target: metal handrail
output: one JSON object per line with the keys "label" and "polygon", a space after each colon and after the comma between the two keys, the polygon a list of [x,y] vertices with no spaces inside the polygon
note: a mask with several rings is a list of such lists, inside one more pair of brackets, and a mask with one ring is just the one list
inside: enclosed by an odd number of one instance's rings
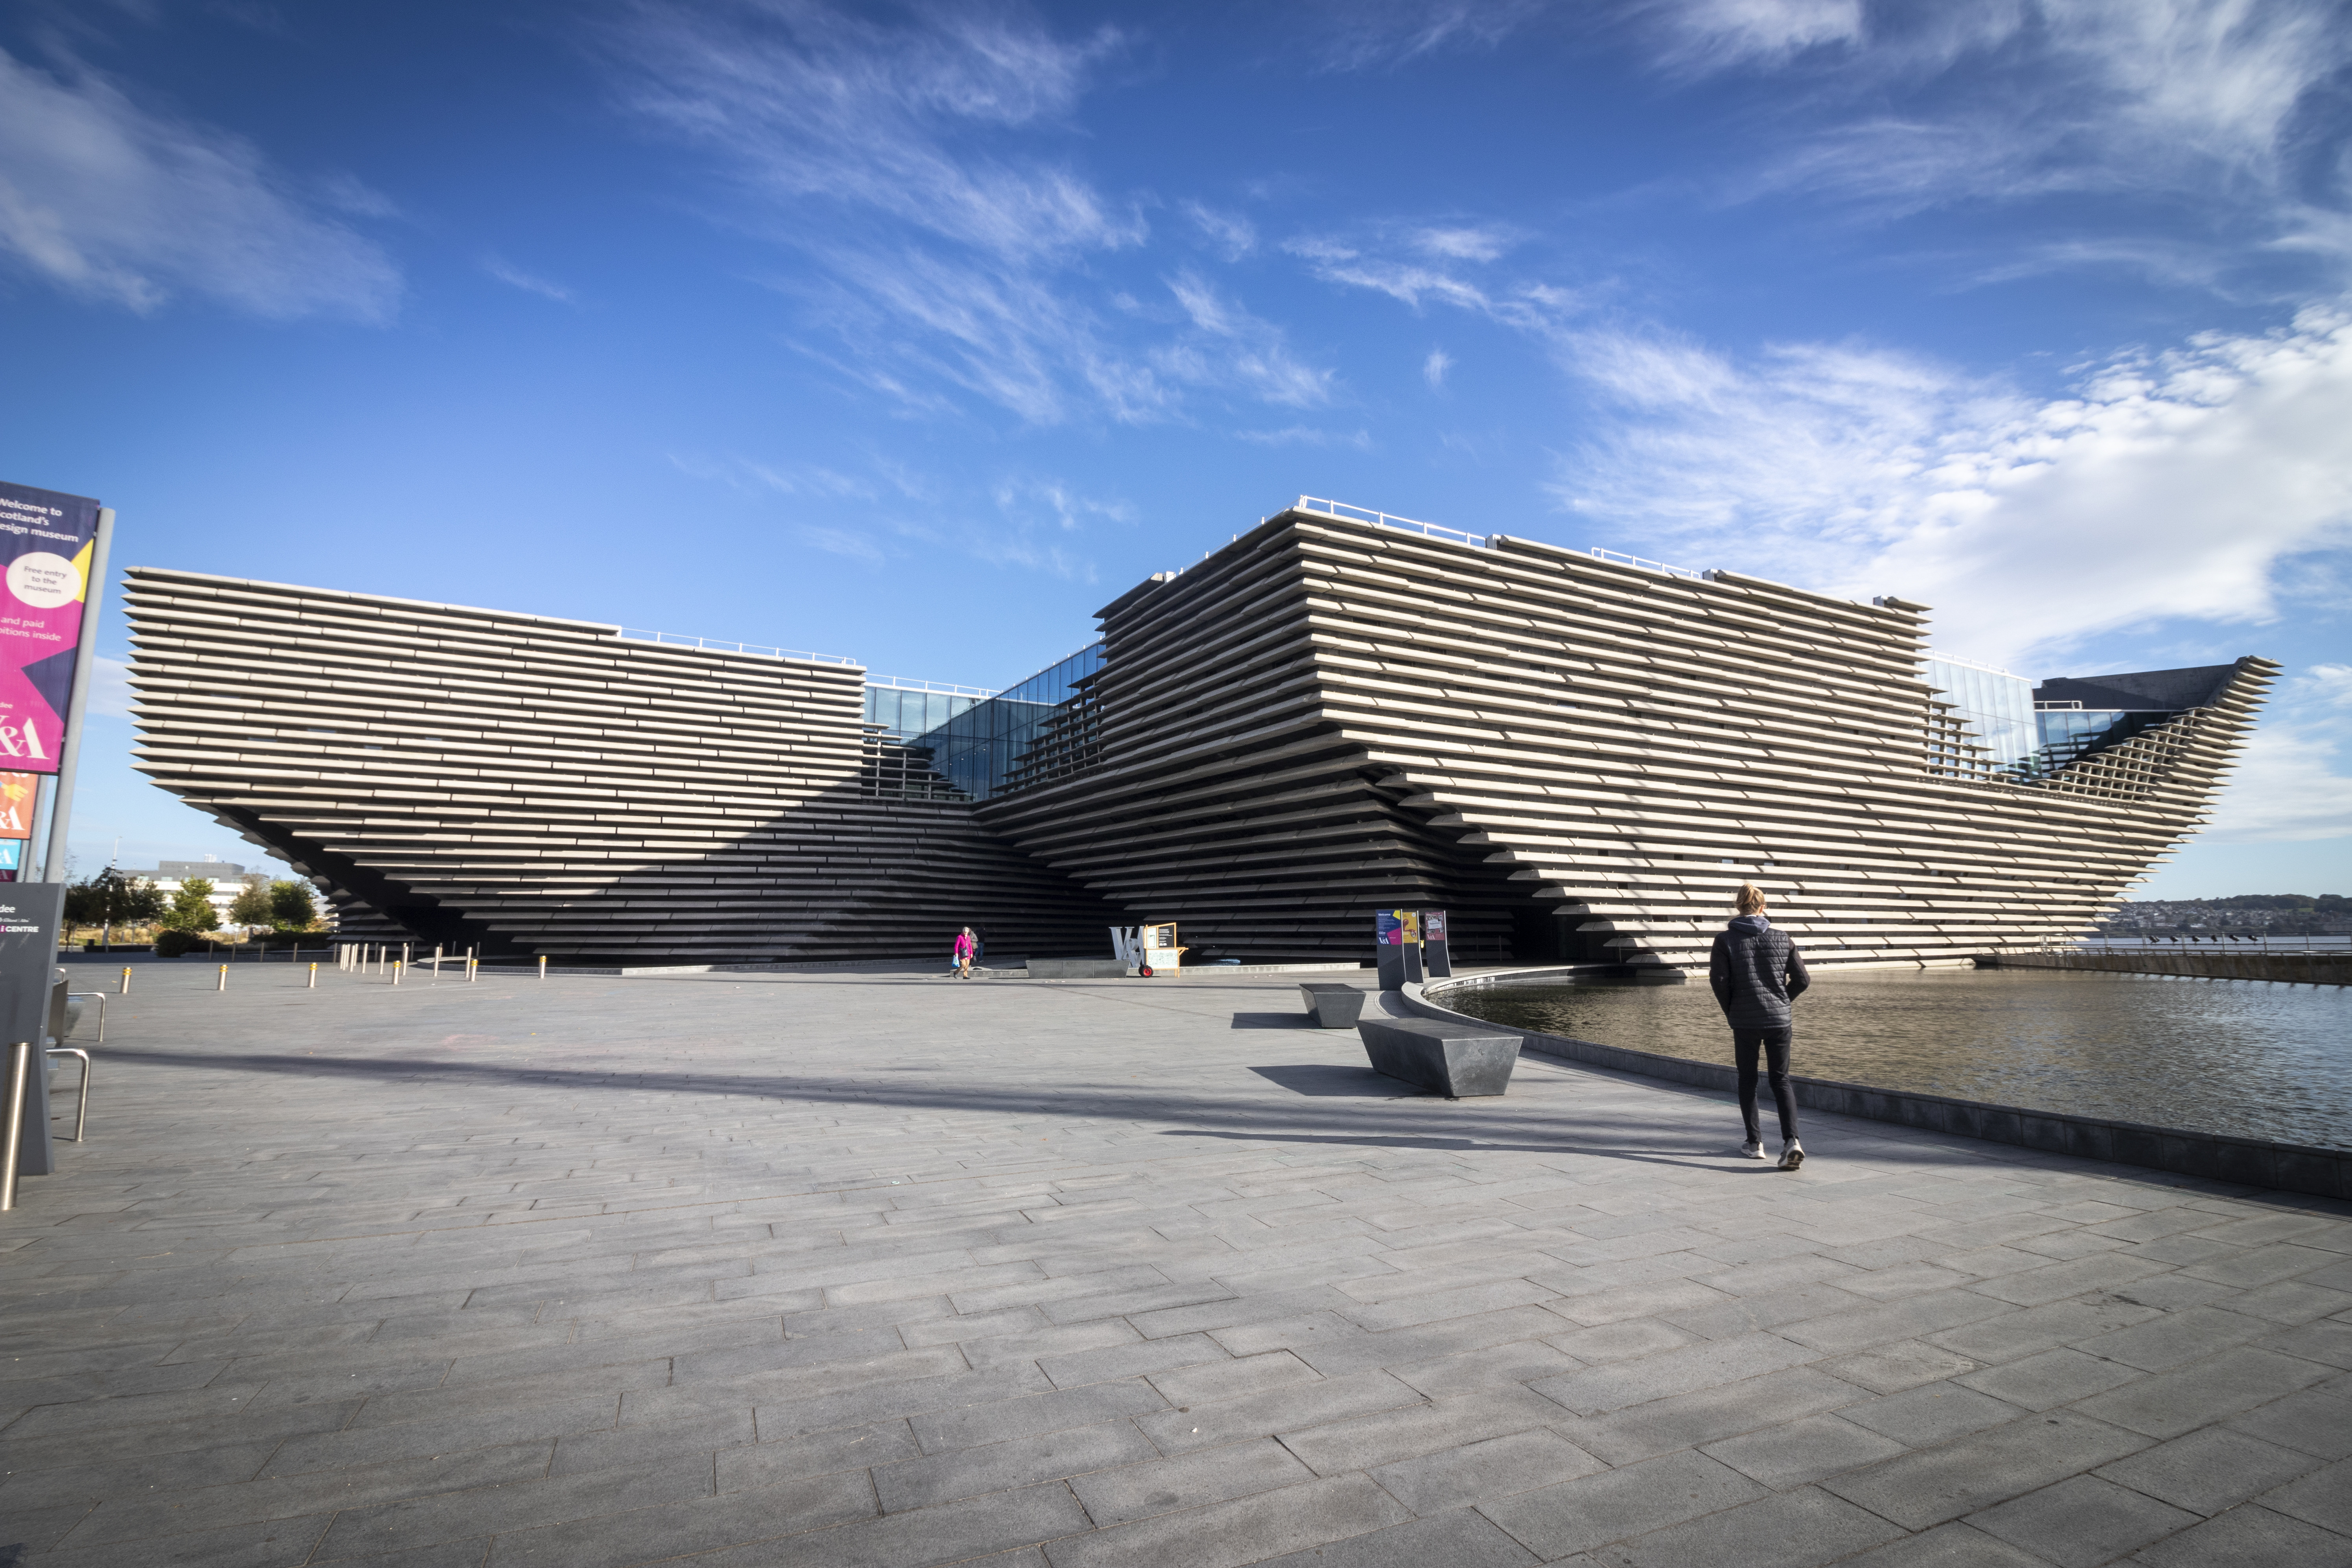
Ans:
{"label": "metal handrail", "polygon": [[975,688],[950,683],[937,682],[888,676],[877,676],[868,673],[865,684],[871,687],[989,699],[1000,694],[998,689]]}
{"label": "metal handrail", "polygon": [[845,656],[837,656],[719,639],[666,633],[653,630],[621,627],[614,634],[623,638],[671,646],[689,647],[709,651],[721,651],[803,661],[859,667],[863,661]]}
{"label": "metal handrail", "polygon": [[1625,564],[1674,576],[1697,581],[1708,580],[1708,574],[1704,572],[1597,547],[1591,547],[1585,552],[1593,558],[1608,563]]}
{"label": "metal handrail", "polygon": [[1458,541],[1482,549],[1489,544],[1489,536],[1473,533],[1341,503],[1328,499],[1299,496],[1293,510],[1314,512],[1343,521],[1362,521],[1438,538]]}
{"label": "metal handrail", "polygon": [[106,997],[102,992],[68,992],[68,1000],[86,999],[94,999],[99,1003],[98,1018],[98,1032],[95,1043],[102,1045],[104,1040],[105,1006]]}

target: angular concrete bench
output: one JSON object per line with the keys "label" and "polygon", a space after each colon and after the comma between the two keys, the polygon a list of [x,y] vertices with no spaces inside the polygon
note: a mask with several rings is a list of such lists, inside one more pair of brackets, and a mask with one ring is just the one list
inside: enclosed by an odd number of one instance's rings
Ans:
{"label": "angular concrete bench", "polygon": [[1357,1026],[1372,1068],[1380,1073],[1454,1098],[1504,1094],[1518,1055],[1522,1035],[1424,1018],[1364,1018]]}
{"label": "angular concrete bench", "polygon": [[1361,1014],[1366,994],[1360,987],[1341,984],[1302,983],[1299,987],[1307,1011],[1317,1027],[1341,1028],[1356,1025]]}

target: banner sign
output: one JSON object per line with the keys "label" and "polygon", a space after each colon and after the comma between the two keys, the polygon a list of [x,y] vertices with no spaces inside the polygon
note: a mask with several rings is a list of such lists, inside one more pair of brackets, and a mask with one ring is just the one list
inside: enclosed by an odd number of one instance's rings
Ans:
{"label": "banner sign", "polygon": [[1376,911],[1376,943],[1386,946],[1402,946],[1414,944],[1420,941],[1416,911],[1406,910]]}
{"label": "banner sign", "polygon": [[69,709],[89,568],[97,533],[100,503],[92,499],[0,482],[0,569],[5,569],[5,593],[0,593],[0,764],[32,773],[55,773],[58,770],[65,716]]}
{"label": "banner sign", "polygon": [[0,841],[29,839],[36,809],[37,776],[30,773],[0,773]]}

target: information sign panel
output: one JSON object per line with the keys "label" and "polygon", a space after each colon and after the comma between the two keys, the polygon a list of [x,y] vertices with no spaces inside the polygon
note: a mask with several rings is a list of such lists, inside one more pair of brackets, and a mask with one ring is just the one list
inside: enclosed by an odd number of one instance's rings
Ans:
{"label": "information sign panel", "polygon": [[62,883],[17,883],[0,888],[0,1089],[5,1089],[8,1047],[22,1040],[34,1046],[17,1169],[19,1174],[46,1174],[54,1171],[44,1045],[57,963],[58,941],[65,887]]}

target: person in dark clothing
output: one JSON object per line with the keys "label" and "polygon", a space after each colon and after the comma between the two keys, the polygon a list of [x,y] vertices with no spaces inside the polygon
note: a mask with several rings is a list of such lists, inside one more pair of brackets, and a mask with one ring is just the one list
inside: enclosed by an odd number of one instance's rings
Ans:
{"label": "person in dark clothing", "polygon": [[1789,1074],[1792,1028],[1791,1002],[1810,985],[1810,976],[1793,942],[1765,918],[1766,895],[1753,884],[1743,883],[1735,898],[1738,915],[1714,941],[1709,965],[1710,986],[1734,1034],[1739,1099],[1746,1137],[1741,1154],[1764,1160],[1757,1099],[1759,1054],[1766,1058],[1783,1142],[1780,1168],[1795,1171],[1804,1160]]}

